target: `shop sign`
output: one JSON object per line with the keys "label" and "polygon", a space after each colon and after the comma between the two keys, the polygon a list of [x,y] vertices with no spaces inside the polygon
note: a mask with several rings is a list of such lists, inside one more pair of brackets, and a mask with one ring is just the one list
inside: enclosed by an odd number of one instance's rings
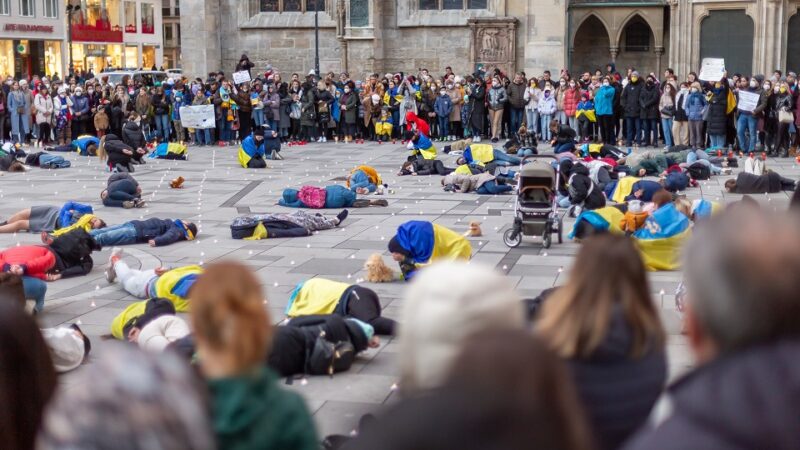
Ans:
{"label": "shop sign", "polygon": [[96,26],[84,25],[77,24],[72,26],[72,40],[76,41],[99,42],[123,42],[123,33],[119,26],[109,27],[108,28]]}
{"label": "shop sign", "polygon": [[6,31],[36,32],[54,33],[54,26],[42,25],[18,24],[5,24],[3,29]]}

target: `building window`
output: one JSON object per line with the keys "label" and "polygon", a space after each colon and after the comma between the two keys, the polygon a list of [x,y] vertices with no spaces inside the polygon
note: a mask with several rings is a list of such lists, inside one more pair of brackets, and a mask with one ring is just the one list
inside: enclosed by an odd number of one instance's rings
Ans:
{"label": "building window", "polygon": [[44,0],[44,16],[47,18],[58,18],[58,0]]}
{"label": "building window", "polygon": [[180,15],[180,2],[179,0],[175,0],[174,3],[174,15],[177,17],[181,16]]}
{"label": "building window", "polygon": [[35,0],[20,0],[20,16],[27,17],[31,17],[35,16]]}
{"label": "building window", "polygon": [[164,38],[165,42],[170,43],[170,45],[173,38],[173,29],[172,24],[165,24],[163,25],[164,33]]}
{"label": "building window", "polygon": [[477,9],[487,9],[487,0],[418,0],[420,10],[454,10]]}
{"label": "building window", "polygon": [[124,20],[126,33],[137,33],[136,18],[136,3],[132,1],[124,1],[124,12],[125,16]]}
{"label": "building window", "polygon": [[367,0],[350,0],[350,27],[365,27],[369,25],[369,8]]}
{"label": "building window", "polygon": [[10,0],[0,0],[0,15],[10,15]]}
{"label": "building window", "polygon": [[315,3],[319,11],[325,11],[325,0],[260,0],[259,5],[260,12],[299,12],[314,11]]}
{"label": "building window", "polygon": [[154,34],[154,5],[151,3],[141,3],[141,32],[144,34]]}
{"label": "building window", "polygon": [[180,44],[181,34],[181,27],[179,23],[175,24],[175,26],[177,33],[178,46]]}
{"label": "building window", "polygon": [[650,51],[650,28],[643,20],[637,20],[639,21],[631,22],[625,29],[625,52],[646,52]]}

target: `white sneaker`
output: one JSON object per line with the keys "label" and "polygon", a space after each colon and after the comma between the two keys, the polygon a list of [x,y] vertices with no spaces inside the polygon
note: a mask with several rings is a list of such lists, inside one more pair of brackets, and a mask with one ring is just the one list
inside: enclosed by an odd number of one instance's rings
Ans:
{"label": "white sneaker", "polygon": [[119,247],[114,247],[111,252],[109,259],[109,266],[105,274],[106,278],[109,283],[113,283],[116,279],[116,272],[114,267],[114,263],[122,257],[123,253],[123,249]]}
{"label": "white sneaker", "polygon": [[478,136],[476,136],[476,142],[480,143],[481,142],[481,138],[478,134]]}
{"label": "white sneaker", "polygon": [[323,137],[322,140],[323,143],[327,142],[327,138],[325,137]]}

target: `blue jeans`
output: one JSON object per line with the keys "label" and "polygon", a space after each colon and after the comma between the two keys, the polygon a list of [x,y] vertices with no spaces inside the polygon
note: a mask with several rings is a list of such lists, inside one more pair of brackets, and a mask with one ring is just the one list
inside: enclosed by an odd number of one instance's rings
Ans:
{"label": "blue jeans", "polygon": [[725,143],[725,135],[723,134],[721,135],[709,135],[709,136],[711,143],[711,148],[723,148]]}
{"label": "blue jeans", "polygon": [[157,130],[159,138],[163,138],[163,142],[168,142],[170,135],[170,129],[169,114],[160,114],[155,116]]}
{"label": "blue jeans", "polygon": [[[695,163],[699,163],[708,167],[710,171],[713,175],[717,175],[721,174],[722,170],[722,168],[717,166],[713,164],[707,159],[698,159],[693,162]],[[688,159],[687,157],[687,161],[688,163]]]}
{"label": "blue jeans", "polygon": [[552,115],[548,114],[541,114],[540,117],[541,128],[541,132],[542,140],[547,141],[551,140],[551,134],[549,126],[550,122],[552,119]]}
{"label": "blue jeans", "polygon": [[568,208],[571,206],[571,202],[569,196],[567,195],[562,195],[561,193],[557,193],[557,203],[560,208]]}
{"label": "blue jeans", "polygon": [[493,150],[494,161],[498,166],[502,166],[519,165],[522,161],[518,158],[496,149]]}
{"label": "blue jeans", "polygon": [[663,131],[665,142],[666,147],[672,147],[674,143],[673,144],[672,128],[673,122],[673,118],[661,118],[661,124]]}
{"label": "blue jeans", "polygon": [[539,129],[539,115],[537,110],[533,109],[525,109],[528,133],[538,133]]}
{"label": "blue jeans", "polygon": [[98,244],[104,247],[108,246],[137,244],[137,233],[133,224],[128,223],[124,223],[119,225],[108,227],[101,229],[92,230],[90,234]]}
{"label": "blue jeans", "polygon": [[571,152],[575,150],[575,146],[574,142],[565,142],[567,143],[557,144],[554,148],[554,154],[564,153],[565,152]]}
{"label": "blue jeans", "polygon": [[212,142],[211,129],[195,129],[195,143],[200,144],[210,145]]}
{"label": "blue jeans", "polygon": [[219,132],[218,136],[220,141],[227,142],[233,140],[232,129],[232,122],[228,121],[224,117],[220,124],[219,128]]}
{"label": "blue jeans", "polygon": [[509,132],[512,134],[516,134],[522,124],[523,118],[525,112],[524,108],[519,108],[511,107],[510,110],[510,125],[509,123],[510,128]]}
{"label": "blue jeans", "polygon": [[637,145],[641,145],[642,142],[641,133],[642,126],[641,121],[638,117],[625,117],[626,137],[626,145],[629,146],[633,145],[634,141]]}
{"label": "blue jeans", "polygon": [[476,190],[477,193],[483,195],[493,195],[508,192],[513,190],[512,186],[505,184],[498,184],[493,180],[491,181],[487,181]]}
{"label": "blue jeans", "polygon": [[264,109],[262,108],[260,109],[254,109],[253,112],[253,118],[256,126],[258,127],[262,126],[265,122],[264,116],[265,118]]}
{"label": "blue jeans", "polygon": [[534,154],[533,149],[527,148],[523,149],[518,150],[517,155],[519,157],[529,156]]}
{"label": "blue jeans", "polygon": [[24,293],[26,300],[30,299],[35,301],[35,309],[37,313],[42,311],[44,307],[44,300],[47,289],[46,283],[42,279],[27,276],[23,276],[22,279]]}
{"label": "blue jeans", "polygon": [[441,117],[443,116],[437,116],[437,118],[439,129],[439,137],[444,137],[449,136],[449,120],[447,116]]}
{"label": "blue jeans", "polygon": [[[744,151],[749,152],[753,152],[758,138],[757,127],[758,119],[750,114],[740,113],[740,114],[737,120],[737,132],[740,148]],[[746,136],[745,130],[749,130],[749,136]]]}

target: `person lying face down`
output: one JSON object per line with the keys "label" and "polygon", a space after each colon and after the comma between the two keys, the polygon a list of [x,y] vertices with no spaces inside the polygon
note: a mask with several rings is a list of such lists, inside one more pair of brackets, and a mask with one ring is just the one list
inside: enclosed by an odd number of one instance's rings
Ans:
{"label": "person lying face down", "polygon": [[724,185],[726,190],[731,193],[747,194],[770,193],[775,193],[783,191],[795,191],[796,187],[796,181],[783,177],[775,171],[770,171],[762,175],[756,175],[744,172],[739,173],[736,179],[730,179],[726,181]]}
{"label": "person lying face down", "polygon": [[405,280],[410,280],[419,268],[437,260],[460,259],[467,260],[471,258],[472,249],[470,243],[464,236],[442,226],[425,221],[408,221],[399,226],[396,235],[388,242],[388,249],[392,254],[392,258],[399,264]]}

